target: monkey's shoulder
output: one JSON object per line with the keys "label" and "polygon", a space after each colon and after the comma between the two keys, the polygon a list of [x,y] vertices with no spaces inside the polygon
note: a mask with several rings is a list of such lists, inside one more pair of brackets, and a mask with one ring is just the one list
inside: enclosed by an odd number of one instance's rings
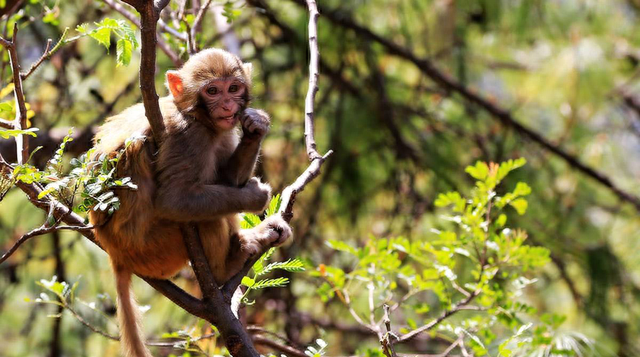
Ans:
{"label": "monkey's shoulder", "polygon": [[[143,103],[138,103],[113,116],[107,118],[105,122],[98,130],[95,136],[94,141],[96,151],[100,153],[110,153],[123,148],[127,139],[135,137],[144,137],[151,140],[152,136],[149,122],[146,117]],[[172,132],[179,131],[184,124],[180,117],[179,113],[171,97],[162,97],[159,102],[164,121],[169,135]]]}

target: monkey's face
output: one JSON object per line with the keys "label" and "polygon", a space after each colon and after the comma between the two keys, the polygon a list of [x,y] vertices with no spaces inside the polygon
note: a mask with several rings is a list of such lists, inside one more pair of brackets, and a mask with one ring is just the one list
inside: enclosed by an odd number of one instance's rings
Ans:
{"label": "monkey's face", "polygon": [[210,122],[209,124],[217,129],[225,131],[230,130],[235,127],[239,120],[242,111],[246,105],[247,93],[247,88],[243,81],[237,78],[234,77],[230,78],[224,78],[212,80],[202,88],[200,95],[207,109],[208,115]]}

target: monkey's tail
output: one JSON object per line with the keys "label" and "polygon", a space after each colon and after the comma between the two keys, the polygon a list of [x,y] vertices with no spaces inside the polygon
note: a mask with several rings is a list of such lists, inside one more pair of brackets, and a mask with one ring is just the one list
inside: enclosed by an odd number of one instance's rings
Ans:
{"label": "monkey's tail", "polygon": [[113,265],[116,283],[118,311],[117,312],[120,328],[120,343],[125,356],[130,357],[152,357],[149,351],[146,347],[142,338],[141,322],[141,318],[137,304],[131,293],[131,280],[132,272],[125,269],[119,268]]}

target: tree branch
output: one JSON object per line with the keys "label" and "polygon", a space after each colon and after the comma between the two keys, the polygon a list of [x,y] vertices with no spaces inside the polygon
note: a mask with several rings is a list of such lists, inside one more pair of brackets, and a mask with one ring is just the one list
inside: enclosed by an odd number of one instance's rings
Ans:
{"label": "tree branch", "polygon": [[0,259],[0,264],[7,260],[21,245],[31,238],[42,235],[62,230],[81,231],[89,230],[89,231],[93,229],[93,226],[84,225],[80,226],[58,226],[46,227],[44,225],[25,234],[18,239],[8,251],[4,253]]}
{"label": "tree branch", "polygon": [[196,33],[200,30],[200,26],[204,17],[204,15],[208,9],[211,3],[211,0],[205,0],[204,4],[202,4],[195,18],[192,26],[190,32],[190,40],[194,50],[197,52],[199,50],[196,39]]}
{"label": "tree branch", "polygon": [[[0,37],[0,43],[9,53],[10,62],[13,72],[14,94],[17,110],[15,119],[13,123],[13,127],[19,130],[23,130],[27,128],[27,111],[20,73],[20,67],[16,44],[16,40],[18,31],[18,24],[17,21],[14,25],[12,41],[8,41],[5,39]],[[15,137],[17,152],[17,160],[18,164],[24,164],[28,160],[29,154],[29,135],[22,134]]]}
{"label": "tree branch", "polygon": [[307,5],[309,12],[309,22],[308,26],[309,36],[310,61],[309,68],[309,85],[305,101],[305,127],[304,132],[307,154],[311,163],[307,169],[299,176],[294,183],[285,188],[282,195],[282,201],[280,213],[284,219],[288,222],[293,218],[293,207],[297,194],[303,190],[307,184],[320,174],[320,170],[323,163],[334,152],[330,150],[322,157],[317,151],[314,136],[314,102],[315,96],[318,90],[317,82],[319,75],[318,63],[319,61],[319,53],[317,39],[317,20],[319,16],[315,0],[306,0]]}

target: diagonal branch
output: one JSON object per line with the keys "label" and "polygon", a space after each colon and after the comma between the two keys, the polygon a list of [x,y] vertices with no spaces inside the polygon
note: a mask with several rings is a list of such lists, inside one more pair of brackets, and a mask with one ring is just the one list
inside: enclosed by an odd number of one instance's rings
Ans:
{"label": "diagonal branch", "polygon": [[[418,57],[411,51],[373,32],[369,29],[358,24],[343,13],[320,8],[323,16],[335,24],[352,30],[359,36],[376,42],[382,45],[389,53],[409,61],[439,85],[447,90],[458,94],[468,101],[477,105],[505,125],[512,128],[525,137],[531,140],[562,159],[573,168],[593,179],[608,189],[623,201],[630,203],[640,212],[640,198],[635,196],[619,187],[605,174],[583,163],[575,156],[555,145],[538,133],[526,127],[517,121],[509,111],[493,103],[489,100],[473,91],[454,79],[454,78],[438,69],[430,60]],[[290,0],[301,6],[305,6],[305,0]]]}
{"label": "diagonal branch", "polygon": [[55,226],[47,227],[43,225],[21,236],[11,247],[11,248],[0,257],[0,264],[7,260],[20,246],[28,240],[34,237],[58,231],[63,230],[79,231],[92,230],[93,226],[84,225],[78,226]]}

